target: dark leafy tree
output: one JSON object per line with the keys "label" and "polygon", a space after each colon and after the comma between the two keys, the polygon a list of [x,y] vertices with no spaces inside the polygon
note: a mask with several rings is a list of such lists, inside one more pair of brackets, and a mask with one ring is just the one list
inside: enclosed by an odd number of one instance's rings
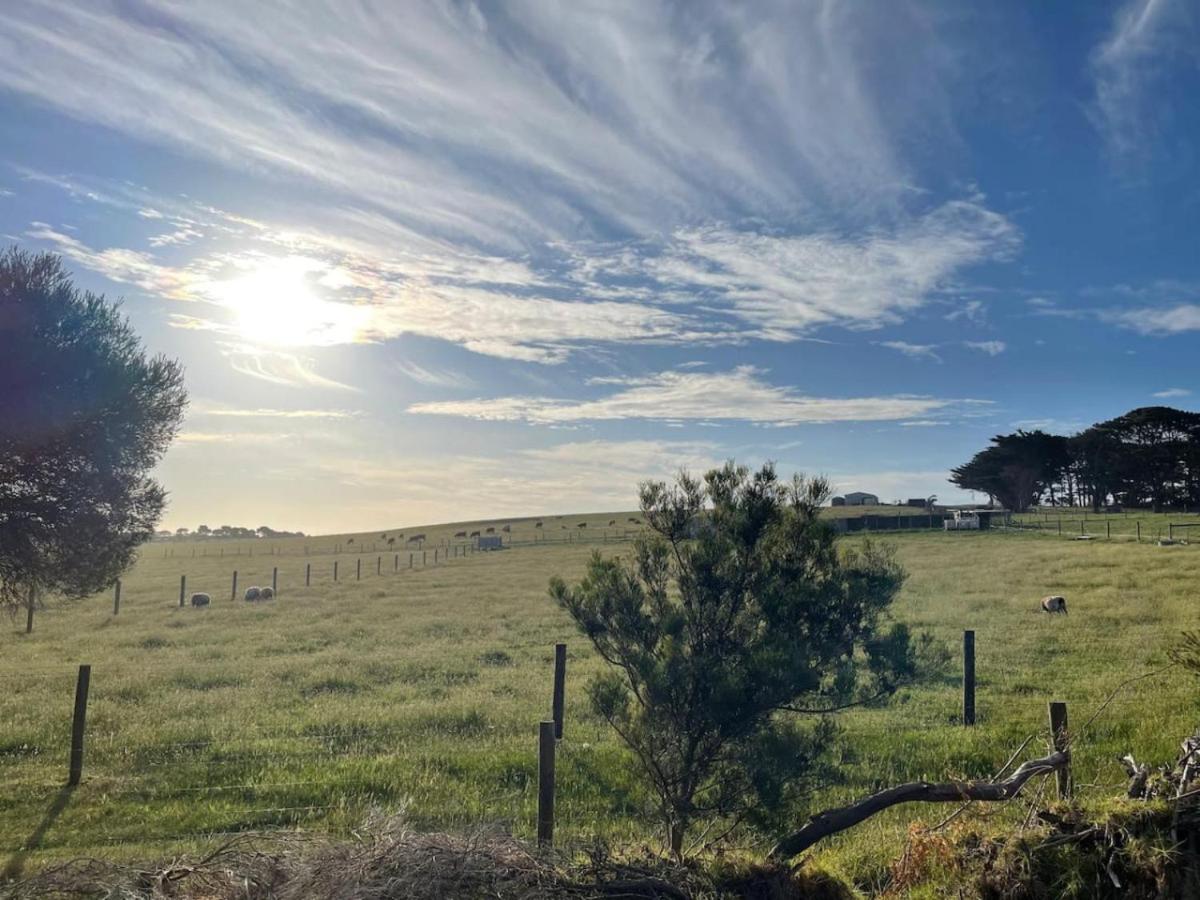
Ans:
{"label": "dark leafy tree", "polygon": [[1048,487],[1060,479],[1069,462],[1066,439],[1036,429],[1031,432],[1022,431],[992,438],[991,445],[978,453],[967,463],[952,470],[951,482],[967,490],[982,491],[998,501],[1007,509],[1017,512],[1024,512],[1039,499]]}
{"label": "dark leafy tree", "polygon": [[697,480],[683,474],[673,486],[651,481],[640,486],[641,509],[648,528],[636,541],[631,561],[592,555],[583,581],[573,587],[553,578],[549,591],[612,668],[589,685],[591,703],[634,753],[658,802],[672,853],[680,855],[688,828],[700,821],[773,827],[812,785],[836,732],[830,713],[851,705],[879,702],[913,679],[936,657],[928,638],[914,639],[905,626],[891,622],[886,614],[905,577],[889,553],[872,545],[840,551],[819,510],[830,492],[822,479],[780,482],[770,464],[753,474],[731,463]]}
{"label": "dark leafy tree", "polygon": [[182,370],[176,362],[147,355],[126,319],[102,297],[75,288],[56,255],[34,255],[14,248],[0,254],[0,426],[0,604],[13,611],[24,605],[28,609],[27,630],[32,628],[34,609],[41,595],[81,598],[110,585],[132,561],[136,547],[151,537],[164,506],[165,492],[148,474],[177,432],[186,402]]}
{"label": "dark leafy tree", "polygon": [[1090,505],[1095,512],[1099,512],[1110,496],[1115,496],[1121,488],[1123,463],[1121,443],[1110,429],[1102,425],[1097,425],[1069,438],[1067,444],[1070,461],[1069,469],[1073,484],[1081,505]]}
{"label": "dark leafy tree", "polygon": [[1164,407],[1144,407],[1095,426],[1108,433],[1119,446],[1119,475],[1122,490],[1129,505],[1149,505],[1157,512],[1169,507],[1187,504],[1195,492],[1195,485],[1200,476],[1196,464],[1200,442],[1200,414]]}

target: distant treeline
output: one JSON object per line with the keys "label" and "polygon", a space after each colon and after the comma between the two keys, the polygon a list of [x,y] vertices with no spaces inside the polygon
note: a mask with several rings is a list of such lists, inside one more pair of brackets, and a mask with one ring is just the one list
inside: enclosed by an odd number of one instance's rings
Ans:
{"label": "distant treeline", "polygon": [[222,525],[214,529],[206,525],[199,525],[194,532],[184,526],[173,531],[158,531],[155,536],[156,540],[208,538],[225,539],[275,538],[304,537],[304,533],[299,531],[295,532],[276,530],[264,525],[254,529],[238,526]]}
{"label": "distant treeline", "polygon": [[1111,504],[1132,507],[1149,507],[1156,511],[1200,506],[1200,414],[1166,407],[1143,407],[1070,436],[1053,435],[1040,430],[1017,432],[992,438],[990,446],[976,454],[969,462],[952,470],[951,482],[965,489],[986,493],[993,502],[1020,513],[1035,505],[1091,507],[1095,512]]}

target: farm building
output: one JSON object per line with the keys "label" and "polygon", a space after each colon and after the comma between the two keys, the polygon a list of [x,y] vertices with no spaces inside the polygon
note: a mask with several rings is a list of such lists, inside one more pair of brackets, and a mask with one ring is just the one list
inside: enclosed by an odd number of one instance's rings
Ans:
{"label": "farm building", "polygon": [[927,500],[924,498],[908,498],[905,504],[908,507],[925,508],[927,504]]}
{"label": "farm building", "polygon": [[856,506],[879,505],[879,497],[873,494],[862,492],[850,492],[845,495],[845,505],[852,506]]}
{"label": "farm building", "polygon": [[841,507],[846,505],[846,501],[845,497],[839,496],[834,496],[831,500],[831,505],[835,507]]}

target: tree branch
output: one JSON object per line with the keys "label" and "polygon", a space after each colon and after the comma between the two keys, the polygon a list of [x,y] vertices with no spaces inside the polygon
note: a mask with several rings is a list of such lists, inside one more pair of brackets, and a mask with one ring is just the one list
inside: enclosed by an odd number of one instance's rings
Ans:
{"label": "tree branch", "polygon": [[786,860],[802,852],[824,838],[847,829],[892,806],[908,802],[956,802],[968,800],[989,801],[1003,801],[1016,797],[1029,778],[1055,771],[1069,763],[1069,753],[1057,751],[1046,757],[1025,762],[1005,781],[954,781],[938,783],[916,782],[889,788],[850,805],[825,811],[814,816],[800,829],[779,841],[769,854],[773,860]]}

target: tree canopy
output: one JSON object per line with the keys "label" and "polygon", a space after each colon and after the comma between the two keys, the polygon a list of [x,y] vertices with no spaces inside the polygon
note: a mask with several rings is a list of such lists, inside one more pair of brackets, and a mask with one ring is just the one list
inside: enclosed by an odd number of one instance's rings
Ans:
{"label": "tree canopy", "polygon": [[968,462],[952,470],[951,482],[965,489],[984,492],[1010,510],[1021,512],[1039,503],[1089,506],[1097,510],[1110,502],[1136,507],[1148,506],[1157,511],[1174,507],[1200,507],[1200,414],[1166,407],[1144,407],[1095,425],[1068,438],[1036,431],[997,436]]}
{"label": "tree canopy", "polygon": [[829,492],[823,479],[780,482],[770,464],[754,474],[731,463],[697,480],[682,474],[673,486],[654,481],[640,486],[641,507],[648,531],[636,541],[630,561],[593,554],[582,582],[573,586],[552,579],[550,591],[611,667],[588,687],[593,706],[632,750],[659,803],[672,851],[679,854],[688,828],[697,821],[722,819],[767,826],[809,786],[836,731],[828,714],[846,706],[881,700],[918,674],[928,639],[914,639],[905,626],[891,622],[886,614],[905,577],[889,553],[871,544],[841,551],[819,511]]}
{"label": "tree canopy", "polygon": [[160,356],[149,357],[126,319],[102,297],[76,288],[56,255],[28,253],[13,247],[0,255],[0,379],[0,606],[29,605],[31,623],[35,591],[79,599],[110,585],[130,563],[137,546],[151,537],[164,506],[166,492],[148,475],[178,431],[186,401],[180,364]]}

